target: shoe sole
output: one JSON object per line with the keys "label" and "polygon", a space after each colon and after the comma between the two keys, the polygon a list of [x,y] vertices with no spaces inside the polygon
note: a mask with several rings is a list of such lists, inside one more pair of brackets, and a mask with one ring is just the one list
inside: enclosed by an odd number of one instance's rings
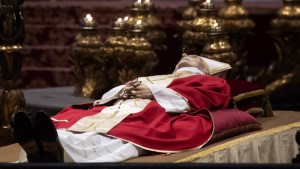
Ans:
{"label": "shoe sole", "polygon": [[[13,123],[14,129],[14,134],[17,141],[27,154],[27,158],[28,162],[40,162],[42,161],[40,148],[39,148],[37,144],[35,135],[34,128],[32,125],[31,121],[27,115],[23,112],[19,112],[15,114]],[[24,124],[24,126],[20,126],[20,124]],[[25,127],[25,126],[27,125],[27,131]]]}
{"label": "shoe sole", "polygon": [[45,162],[63,162],[63,151],[62,147],[59,142],[57,133],[55,128],[49,116],[44,112],[41,111],[36,113],[35,118],[35,122],[36,134],[43,148],[43,153],[42,157]]}

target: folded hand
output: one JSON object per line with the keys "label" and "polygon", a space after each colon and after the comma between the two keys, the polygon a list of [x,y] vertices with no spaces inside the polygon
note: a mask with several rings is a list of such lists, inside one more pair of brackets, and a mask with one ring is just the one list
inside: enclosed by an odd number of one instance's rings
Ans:
{"label": "folded hand", "polygon": [[136,80],[132,80],[134,81],[127,82],[125,87],[124,87],[120,96],[122,99],[135,98],[149,99],[153,99],[153,96],[149,88],[149,87],[144,84],[141,84],[141,82]]}

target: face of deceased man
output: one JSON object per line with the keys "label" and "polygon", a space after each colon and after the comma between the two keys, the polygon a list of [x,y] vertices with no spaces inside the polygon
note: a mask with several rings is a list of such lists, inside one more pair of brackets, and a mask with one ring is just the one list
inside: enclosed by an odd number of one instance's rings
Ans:
{"label": "face of deceased man", "polygon": [[183,56],[176,66],[175,69],[176,70],[180,69],[178,68],[187,67],[194,67],[202,71],[204,70],[205,63],[204,65],[203,61],[198,57],[200,56],[194,55],[183,55]]}

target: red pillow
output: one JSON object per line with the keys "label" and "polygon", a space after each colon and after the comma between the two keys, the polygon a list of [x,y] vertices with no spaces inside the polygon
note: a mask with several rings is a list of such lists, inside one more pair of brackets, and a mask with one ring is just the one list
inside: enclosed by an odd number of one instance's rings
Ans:
{"label": "red pillow", "polygon": [[248,92],[257,90],[262,89],[264,89],[261,86],[255,83],[246,81],[244,80],[232,80],[226,79],[228,85],[230,86],[231,90],[231,96],[236,96],[240,94]]}
{"label": "red pillow", "polygon": [[209,143],[220,141],[224,139],[248,132],[262,129],[262,125],[258,122],[256,118],[247,113],[237,109],[220,109],[222,110],[212,111],[211,113],[213,118],[214,124],[214,133]]}

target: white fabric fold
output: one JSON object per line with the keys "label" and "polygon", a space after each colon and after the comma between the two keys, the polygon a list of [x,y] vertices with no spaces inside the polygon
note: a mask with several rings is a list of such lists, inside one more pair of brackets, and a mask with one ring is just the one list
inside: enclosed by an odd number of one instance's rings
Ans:
{"label": "white fabric fold", "polygon": [[88,132],[77,134],[64,130],[60,129],[57,130],[60,141],[65,151],[65,162],[118,162],[126,160],[130,158],[137,157],[139,154],[139,148],[135,146],[130,143],[124,143],[121,139],[111,138],[107,136],[100,135],[94,132]]}
{"label": "white fabric fold", "polygon": [[108,99],[114,96],[125,87],[125,85],[121,85],[116,87],[115,87],[104,94],[103,93],[102,99]]}
{"label": "white fabric fold", "polygon": [[166,88],[155,85],[148,85],[149,88],[158,104],[164,108],[166,112],[180,113],[184,113],[190,111],[190,108],[187,100],[183,97],[173,90],[169,88]]}
{"label": "white fabric fold", "polygon": [[275,132],[249,139],[245,139],[241,138],[237,143],[235,140],[232,140],[232,144],[229,142],[225,143],[229,145],[217,145],[199,153],[190,158],[192,160],[189,160],[189,157],[183,160],[177,161],[180,162],[207,163],[291,163],[293,158],[295,158],[298,152],[298,146],[295,139],[295,133],[300,129],[299,127],[286,130],[279,132]]}
{"label": "white fabric fold", "polygon": [[183,71],[187,71],[191,73],[196,74],[204,75],[206,74],[202,71],[194,67],[182,67],[174,71],[174,73],[177,72]]}

